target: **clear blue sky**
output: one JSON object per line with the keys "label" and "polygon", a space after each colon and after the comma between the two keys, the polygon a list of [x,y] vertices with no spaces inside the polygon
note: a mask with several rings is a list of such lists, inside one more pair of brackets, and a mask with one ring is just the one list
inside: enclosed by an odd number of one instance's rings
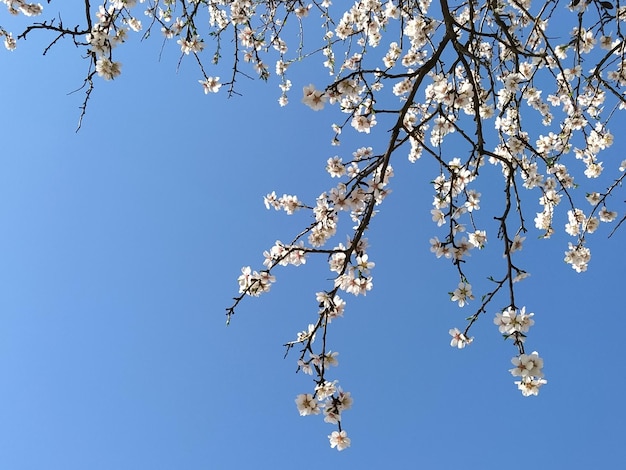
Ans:
{"label": "clear blue sky", "polygon": [[[533,275],[520,286],[521,303],[536,315],[527,348],[541,352],[548,382],[538,397],[522,398],[508,371],[514,347],[502,341],[492,320],[498,301],[473,332],[476,342],[461,352],[450,347],[448,329],[462,326],[467,310],[459,310],[446,295],[457,284],[451,266],[430,254],[428,240],[438,232],[430,219],[432,165],[424,161],[413,167],[401,156],[394,164],[393,192],[372,222],[370,257],[375,261],[374,288],[365,298],[349,298],[345,317],[333,323],[332,346],[340,352],[337,376],[355,400],[343,419],[353,447],[340,453],[330,449],[326,436],[334,429],[319,417],[299,417],[293,400],[313,388],[310,377],[295,373],[295,355],[283,360],[283,344],[312,321],[316,311],[315,292],[328,287],[326,261],[311,259],[305,267],[279,269],[273,293],[244,301],[227,329],[224,311],[237,291],[236,279],[243,264],[261,268],[262,251],[296,233],[306,216],[295,219],[264,209],[261,196],[273,190],[310,200],[333,185],[324,170],[326,159],[339,151],[352,152],[359,141],[348,137],[342,149],[330,148],[332,112],[314,113],[299,103],[301,87],[318,78],[305,68],[295,75],[291,106],[278,108],[278,88],[258,82],[240,84],[244,97],[205,96],[197,82],[200,77],[191,59],[175,74],[176,50],[172,46],[158,63],[158,41],[149,41],[144,48],[122,47],[123,74],[113,82],[98,80],[81,132],[74,133],[83,94],[66,95],[81,84],[86,65],[68,43],[40,57],[41,45],[34,37],[13,53],[1,53],[0,245],[0,470],[252,469],[377,468],[478,469],[621,468],[626,414],[621,318],[625,314],[622,293],[626,270],[623,257],[624,229],[607,242],[607,226],[593,237],[591,270],[579,275],[563,262],[566,235],[539,242],[534,231],[528,235],[523,264]],[[472,261],[487,272],[500,253],[474,253]],[[604,156],[613,164],[624,159],[618,144]],[[373,146],[387,138],[382,131],[363,142]]]}

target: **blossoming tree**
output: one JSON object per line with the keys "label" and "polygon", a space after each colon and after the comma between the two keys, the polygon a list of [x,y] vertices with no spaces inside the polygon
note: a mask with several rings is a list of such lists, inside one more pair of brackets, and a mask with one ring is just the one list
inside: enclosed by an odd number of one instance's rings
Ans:
{"label": "blossoming tree", "polygon": [[[342,451],[351,444],[341,418],[353,401],[332,376],[338,354],[327,341],[327,331],[344,315],[347,295],[365,295],[373,286],[374,262],[369,258],[366,230],[375,229],[374,216],[390,191],[394,160],[407,158],[412,164],[426,158],[435,160],[439,173],[432,182],[433,254],[452,263],[450,300],[469,312],[464,327],[450,329],[451,346],[461,349],[472,343],[471,328],[483,316],[490,316],[500,332],[511,344],[514,382],[524,396],[536,395],[545,383],[542,356],[526,349],[526,338],[535,320],[515,291],[517,284],[529,275],[520,256],[528,230],[548,239],[559,227],[554,219],[561,211],[568,220],[563,229],[571,238],[563,258],[577,273],[587,270],[591,255],[586,240],[603,223],[616,222],[613,231],[624,221],[615,210],[615,195],[626,174],[626,160],[603,165],[601,153],[614,143],[608,124],[626,105],[623,88],[626,84],[625,35],[626,8],[617,0],[579,0],[535,2],[528,0],[438,0],[358,0],[351,4],[321,0],[105,0],[97,5],[85,0],[81,24],[69,26],[59,16],[42,19],[44,7],[21,0],[3,0],[10,13],[34,18],[23,30],[14,33],[5,19],[0,22],[0,34],[8,51],[33,34],[51,34],[45,53],[62,40],[68,38],[85,58],[84,98],[79,127],[98,79],[112,80],[123,71],[115,55],[129,34],[162,35],[198,66],[199,92],[237,94],[237,79],[254,74],[278,82],[277,101],[284,107],[294,94],[291,78],[300,61],[310,61],[329,71],[326,83],[304,84],[301,101],[315,112],[330,107],[337,117],[329,136],[333,145],[340,145],[343,132],[380,133],[379,148],[361,146],[322,160],[332,181],[314,201],[302,201],[295,195],[269,193],[264,199],[266,207],[291,214],[309,211],[311,219],[286,242],[278,241],[264,253],[263,268],[242,267],[238,294],[227,310],[228,323],[244,298],[269,292],[279,266],[302,266],[311,255],[327,258],[332,281],[321,281],[310,323],[284,346],[295,355],[299,371],[312,376],[315,384],[294,399],[300,415],[321,415],[337,428],[329,434],[330,446]],[[492,266],[491,286],[476,298],[468,268],[470,252],[483,249],[501,253],[501,266]],[[481,219],[481,190],[498,186],[501,208]],[[490,165],[499,169],[500,180],[484,180]],[[538,199],[539,212],[526,206]],[[526,222],[529,212],[535,212],[533,224]]]}

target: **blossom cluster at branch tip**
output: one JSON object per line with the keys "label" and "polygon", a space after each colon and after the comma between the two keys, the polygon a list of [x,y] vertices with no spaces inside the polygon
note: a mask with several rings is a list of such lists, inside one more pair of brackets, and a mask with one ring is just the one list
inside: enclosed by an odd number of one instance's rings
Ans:
{"label": "blossom cluster at branch tip", "polygon": [[341,451],[349,447],[351,443],[350,439],[347,434],[345,430],[339,431],[334,431],[328,436],[330,442],[331,448],[337,448],[338,451]]}
{"label": "blossom cluster at branch tip", "polygon": [[537,396],[541,387],[547,383],[542,370],[543,366],[543,359],[539,357],[538,352],[534,352],[529,355],[524,354],[514,357],[511,361],[514,366],[510,371],[513,376],[520,377],[520,380],[515,382],[523,396]]}
{"label": "blossom cluster at branch tip", "polygon": [[496,313],[494,320],[494,324],[498,327],[500,333],[507,339],[512,339],[514,343],[520,350],[520,354],[512,359],[511,362],[515,367],[509,370],[513,376],[520,377],[520,380],[515,382],[523,396],[538,395],[540,387],[547,383],[542,370],[543,366],[543,360],[536,351],[529,355],[523,353],[523,345],[530,327],[534,325],[533,317],[535,313],[527,313],[525,306],[519,309],[509,306],[501,312]]}
{"label": "blossom cluster at branch tip", "polygon": [[339,425],[339,431],[333,431],[328,437],[331,447],[341,451],[350,446],[350,440],[345,430],[341,429],[341,414],[352,407],[353,400],[350,393],[344,391],[333,382],[325,381],[317,386],[314,394],[301,394],[296,397],[295,402],[300,416],[305,416],[323,414],[325,423]]}
{"label": "blossom cluster at branch tip", "polygon": [[106,57],[100,57],[96,62],[96,72],[106,80],[111,80],[120,75],[121,71],[121,64],[118,62],[114,62]]}

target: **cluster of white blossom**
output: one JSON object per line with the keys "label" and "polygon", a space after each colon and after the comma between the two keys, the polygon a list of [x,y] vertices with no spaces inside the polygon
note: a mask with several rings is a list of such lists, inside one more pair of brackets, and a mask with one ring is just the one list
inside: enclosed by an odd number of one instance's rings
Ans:
{"label": "cluster of white blossom", "polygon": [[525,307],[522,307],[519,311],[512,307],[508,307],[500,313],[497,313],[494,322],[498,327],[500,333],[506,337],[515,336],[515,341],[524,342],[525,334],[534,323],[533,317],[534,313],[525,313]]}
{"label": "cluster of white blossom", "polygon": [[543,360],[539,357],[537,352],[533,352],[530,356],[524,353],[524,342],[526,338],[526,334],[534,323],[533,317],[535,313],[526,313],[525,307],[519,309],[509,306],[500,313],[496,313],[494,321],[500,332],[506,339],[511,338],[520,351],[520,354],[512,359],[511,361],[515,367],[509,370],[514,377],[521,377],[520,381],[516,381],[515,383],[524,396],[538,395],[540,387],[547,383],[542,372],[543,364]]}
{"label": "cluster of white blossom", "polygon": [[540,387],[548,382],[544,378],[542,369],[543,367],[543,359],[539,357],[537,351],[529,355],[523,353],[516,357],[512,358],[511,362],[515,367],[509,370],[513,376],[521,378],[515,383],[524,396],[538,395]]}
{"label": "cluster of white blossom", "polygon": [[[306,330],[298,333],[296,340],[288,343],[290,347],[296,344],[304,345],[298,364],[298,369],[309,375],[315,374],[317,383],[313,394],[306,393],[298,395],[295,401],[299,414],[303,416],[323,414],[325,422],[338,426],[338,430],[333,432],[328,436],[332,447],[341,451],[350,446],[350,441],[345,430],[342,429],[341,421],[342,413],[351,408],[353,401],[350,393],[344,391],[337,385],[337,381],[330,381],[325,378],[328,368],[338,366],[338,352],[328,350],[318,354],[312,353],[312,346],[315,340],[318,325],[310,324]],[[331,323],[332,319],[343,315],[344,302],[336,295],[332,299],[327,292],[318,292],[317,297],[320,307],[320,320],[326,324]]]}
{"label": "cluster of white blossom", "polygon": [[[28,17],[40,15],[43,11],[42,5],[38,3],[28,3],[22,0],[1,0],[7,6],[8,12],[12,15],[19,15],[20,13]],[[0,37],[4,37],[4,45],[7,50],[11,51],[15,50],[17,43],[11,32],[6,31],[4,28],[0,27]]]}
{"label": "cluster of white blossom", "polygon": [[270,250],[263,253],[265,260],[263,264],[269,269],[270,268],[277,264],[284,266],[290,265],[299,266],[306,263],[306,253],[304,249],[304,243],[302,240],[297,246],[287,246],[277,240],[275,244]]}
{"label": "cluster of white blossom", "polygon": [[315,387],[315,394],[301,394],[297,396],[295,401],[299,414],[303,416],[323,414],[325,422],[339,426],[339,430],[333,432],[328,436],[332,447],[340,451],[350,446],[350,440],[345,430],[341,429],[341,413],[351,408],[353,401],[350,392],[344,392],[341,388],[337,386],[336,381],[331,382],[326,381]]}
{"label": "cluster of white blossom", "polygon": [[29,3],[22,0],[2,0],[7,7],[10,14],[15,15],[22,14],[26,16],[36,16],[41,14],[43,10],[42,4],[36,3]]}
{"label": "cluster of white blossom", "polygon": [[238,277],[239,288],[239,292],[245,294],[253,296],[257,296],[270,290],[271,283],[275,282],[275,277],[266,270],[260,272],[254,271],[248,266],[242,268],[242,274]]}
{"label": "cluster of white blossom", "polygon": [[[97,74],[107,80],[111,80],[121,74],[121,63],[112,60],[112,52],[115,47],[125,41],[128,28],[116,24],[116,20],[120,17],[123,9],[134,5],[134,1],[124,1],[120,0],[113,2],[107,6],[101,5],[98,11],[95,15],[98,21],[93,24],[90,32],[86,36],[86,40],[89,45],[89,51],[95,58],[96,70]],[[133,22],[134,25],[140,27],[140,23]]]}

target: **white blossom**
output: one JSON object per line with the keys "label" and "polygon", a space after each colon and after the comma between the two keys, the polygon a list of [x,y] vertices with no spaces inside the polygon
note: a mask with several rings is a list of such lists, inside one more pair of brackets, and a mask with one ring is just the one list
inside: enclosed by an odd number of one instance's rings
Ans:
{"label": "white blossom", "polygon": [[220,77],[208,77],[204,80],[199,80],[199,82],[202,86],[205,94],[212,93],[217,93],[222,85],[219,82]]}
{"label": "white blossom", "polygon": [[351,442],[345,430],[340,431],[334,431],[328,436],[330,443],[331,448],[337,448],[338,451],[341,451],[349,447]]}
{"label": "white blossom", "polygon": [[315,89],[314,85],[310,84],[310,85],[303,87],[303,97],[302,102],[308,106],[312,109],[316,111],[322,110],[328,98],[323,91],[319,91]]}
{"label": "white blossom", "polygon": [[300,416],[304,416],[320,414],[321,410],[317,401],[311,394],[299,394],[295,400]]}
{"label": "white blossom", "polygon": [[99,76],[103,77],[106,80],[111,80],[120,75],[121,71],[121,64],[118,62],[114,62],[105,57],[100,57],[96,63],[96,70]]}

